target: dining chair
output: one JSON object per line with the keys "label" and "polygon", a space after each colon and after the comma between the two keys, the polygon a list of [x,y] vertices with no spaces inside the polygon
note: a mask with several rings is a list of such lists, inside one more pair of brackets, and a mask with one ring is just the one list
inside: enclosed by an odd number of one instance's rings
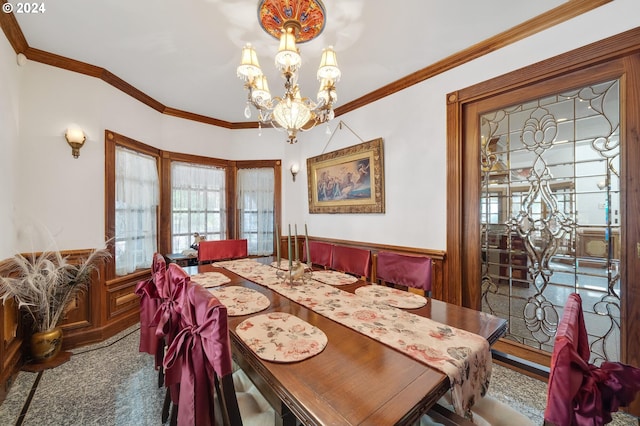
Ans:
{"label": "dining chair", "polygon": [[[153,320],[157,310],[160,305],[162,299],[157,286],[163,286],[166,272],[166,263],[164,258],[160,253],[155,253],[152,262],[151,274],[150,278],[139,282],[135,289],[135,294],[140,297],[140,334],[139,351],[147,353],[156,356],[158,352],[158,347],[161,341],[156,335],[157,322]],[[159,367],[156,362],[156,368]]]}
{"label": "dining chair", "polygon": [[456,414],[451,399],[450,392],[448,392],[424,415],[420,418],[420,426],[451,425],[460,425],[464,424],[482,426],[536,426],[534,422],[511,406],[488,395],[484,396],[475,402],[471,409],[471,417],[468,419]]}
{"label": "dining chair", "polygon": [[[258,425],[275,424],[275,412],[256,390],[246,391],[237,396],[234,382],[249,389],[242,381],[247,378],[240,373],[233,373],[232,368],[231,348],[227,320],[227,308],[206,289],[198,285],[190,284],[187,289],[186,297],[181,314],[181,328],[166,352],[165,368],[181,370],[179,392],[177,402],[177,416],[172,416],[172,421],[179,425],[209,425],[220,424],[232,426],[246,424]],[[239,375],[234,381],[234,374]]]}
{"label": "dining chair", "polygon": [[590,347],[585,325],[581,298],[579,294],[571,293],[565,305],[563,315],[557,329],[552,355],[550,372],[547,390],[547,403],[544,414],[544,424],[557,426],[566,425],[602,425],[612,421],[611,413],[616,411],[622,406],[626,406],[633,401],[636,394],[640,389],[640,368],[616,362],[604,362],[598,367],[589,363],[590,355]]}
{"label": "dining chair", "polygon": [[214,240],[210,241],[204,240],[199,243],[198,248],[198,264],[213,262],[214,261],[244,258],[248,256],[248,241],[245,239],[229,239],[227,240]]}
{"label": "dining chair", "polygon": [[371,261],[371,251],[364,249],[354,247],[338,245],[332,245],[331,264],[331,269],[357,276],[360,278],[365,279],[370,277]]}
{"label": "dining chair", "polygon": [[162,387],[164,383],[164,373],[162,364],[164,355],[164,338],[156,336],[157,322],[156,313],[165,297],[166,263],[164,256],[159,253],[154,253],[151,270],[151,275],[149,279],[140,281],[136,287],[135,292],[140,298],[140,336],[139,351],[148,353],[154,355],[155,359],[155,367],[158,371],[158,387]]}
{"label": "dining chair", "polygon": [[431,291],[432,259],[426,256],[416,256],[384,251],[379,251],[375,257],[376,264],[375,273],[375,278],[381,284],[390,285],[395,287],[399,286],[410,291],[425,295],[429,295]]}
{"label": "dining chair", "polygon": [[[332,257],[332,250],[333,244],[324,242],[314,241],[309,241],[309,251],[311,254],[311,260],[312,264],[324,267],[326,269],[331,267]],[[302,261],[306,263],[307,262],[306,243],[303,249],[303,254]]]}
{"label": "dining chair", "polygon": [[[166,273],[165,284],[163,291],[163,297],[154,319],[157,323],[156,334],[157,337],[163,339],[167,348],[172,344],[181,328],[181,317],[182,311],[186,298],[186,292],[190,282],[190,276],[185,270],[175,263],[169,263]],[[170,413],[171,403],[178,404],[179,384],[181,372],[175,368],[167,368],[166,363],[166,353],[163,358],[164,380],[164,385],[166,389],[165,399],[162,412],[162,423],[166,422],[171,413],[175,419],[177,412]]]}

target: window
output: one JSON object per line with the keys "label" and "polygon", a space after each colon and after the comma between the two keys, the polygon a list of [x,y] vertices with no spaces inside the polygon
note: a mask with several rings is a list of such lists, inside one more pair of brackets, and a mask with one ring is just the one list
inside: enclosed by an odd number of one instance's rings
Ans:
{"label": "window", "polygon": [[274,219],[274,182],[274,168],[254,168],[252,169],[239,169],[237,180],[237,200],[239,216],[239,230],[240,238],[248,240],[248,254],[253,255],[265,255],[273,253],[274,241],[274,233],[273,229]]}
{"label": "window", "polygon": [[[249,239],[250,254],[270,254],[274,252],[273,224],[280,219],[278,207],[281,203],[281,160],[260,160],[234,161],[160,150],[112,131],[105,130],[105,233],[113,259],[108,263],[105,276],[107,284],[121,286],[125,283],[134,283],[147,272],[155,252],[166,254],[184,251],[193,243],[193,233],[204,234],[208,240],[243,238]],[[241,194],[243,198],[241,203],[237,199]],[[139,195],[133,202],[134,193]]]}
{"label": "window", "polygon": [[177,253],[189,248],[193,241],[193,234],[197,232],[208,240],[220,240],[226,238],[225,189],[225,169],[217,167],[193,163],[177,162],[172,162],[171,166],[172,204],[172,250]]}
{"label": "window", "polygon": [[115,151],[115,263],[116,275],[123,275],[133,272],[137,269],[150,267],[153,255],[157,250],[157,210],[159,203],[159,180],[156,158],[121,146],[117,146]]}

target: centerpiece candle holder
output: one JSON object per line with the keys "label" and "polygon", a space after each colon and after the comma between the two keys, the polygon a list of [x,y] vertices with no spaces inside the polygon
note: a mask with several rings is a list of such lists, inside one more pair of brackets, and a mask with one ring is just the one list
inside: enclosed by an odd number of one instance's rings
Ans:
{"label": "centerpiece candle holder", "polygon": [[305,239],[307,258],[307,264],[303,263],[300,259],[297,241],[297,223],[294,227],[294,259],[291,259],[292,249],[291,226],[289,223],[288,244],[288,269],[282,269],[280,251],[280,237],[277,225],[276,226],[277,250],[277,269],[276,276],[285,283],[288,279],[290,286],[301,283],[306,284],[312,277],[312,265],[309,249],[307,227],[305,223]]}

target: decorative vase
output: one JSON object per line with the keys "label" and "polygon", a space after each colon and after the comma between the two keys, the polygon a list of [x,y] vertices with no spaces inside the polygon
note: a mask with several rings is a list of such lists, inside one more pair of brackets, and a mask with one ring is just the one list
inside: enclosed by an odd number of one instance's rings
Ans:
{"label": "decorative vase", "polygon": [[62,345],[62,341],[63,335],[62,328],[56,327],[50,330],[42,332],[37,332],[33,333],[30,339],[30,346],[31,352],[34,362],[38,363],[45,362],[55,357],[60,352]]}

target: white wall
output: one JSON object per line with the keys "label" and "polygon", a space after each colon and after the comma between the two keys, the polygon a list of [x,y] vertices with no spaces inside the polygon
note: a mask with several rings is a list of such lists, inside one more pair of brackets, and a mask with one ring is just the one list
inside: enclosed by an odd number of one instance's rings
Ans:
{"label": "white wall", "polygon": [[[15,56],[3,37],[0,47],[0,71],[4,77],[0,90],[0,122],[7,131],[0,132],[3,150],[7,145],[10,155],[0,156],[0,195],[3,201],[14,199],[20,223],[13,223],[12,209],[3,203],[0,209],[0,258],[7,257],[16,250],[31,250],[32,229],[43,225],[52,232],[60,249],[74,249],[100,246],[104,240],[104,130],[109,129],[162,149],[229,159],[283,159],[283,223],[308,223],[310,235],[445,250],[446,244],[446,94],[640,25],[640,15],[636,11],[636,0],[616,0],[591,12],[340,117],[331,126],[333,130],[341,119],[365,141],[382,137],[385,145],[386,214],[348,215],[309,214],[307,202],[306,158],[321,154],[328,138],[325,125],[301,134],[297,145],[286,144],[284,135],[272,129],[263,129],[261,137],[256,129],[233,131],[162,115],[97,79],[33,62],[21,67],[15,65]],[[64,129],[71,121],[79,124],[89,136],[79,158],[74,160],[63,136]],[[361,141],[347,129],[336,131],[325,152],[357,144]],[[294,160],[300,164],[301,169],[295,184],[287,169]],[[44,249],[41,241],[33,249]],[[12,155],[17,155],[17,162],[11,161]],[[15,178],[15,185],[5,185]],[[21,167],[12,169],[14,162]]]}
{"label": "white wall", "polygon": [[15,53],[5,37],[0,37],[0,91],[0,234],[0,260],[10,257],[14,254],[15,234],[12,230],[15,226],[15,216],[14,212],[16,187],[15,168],[19,140],[18,136],[19,118],[19,97],[20,77]]}

